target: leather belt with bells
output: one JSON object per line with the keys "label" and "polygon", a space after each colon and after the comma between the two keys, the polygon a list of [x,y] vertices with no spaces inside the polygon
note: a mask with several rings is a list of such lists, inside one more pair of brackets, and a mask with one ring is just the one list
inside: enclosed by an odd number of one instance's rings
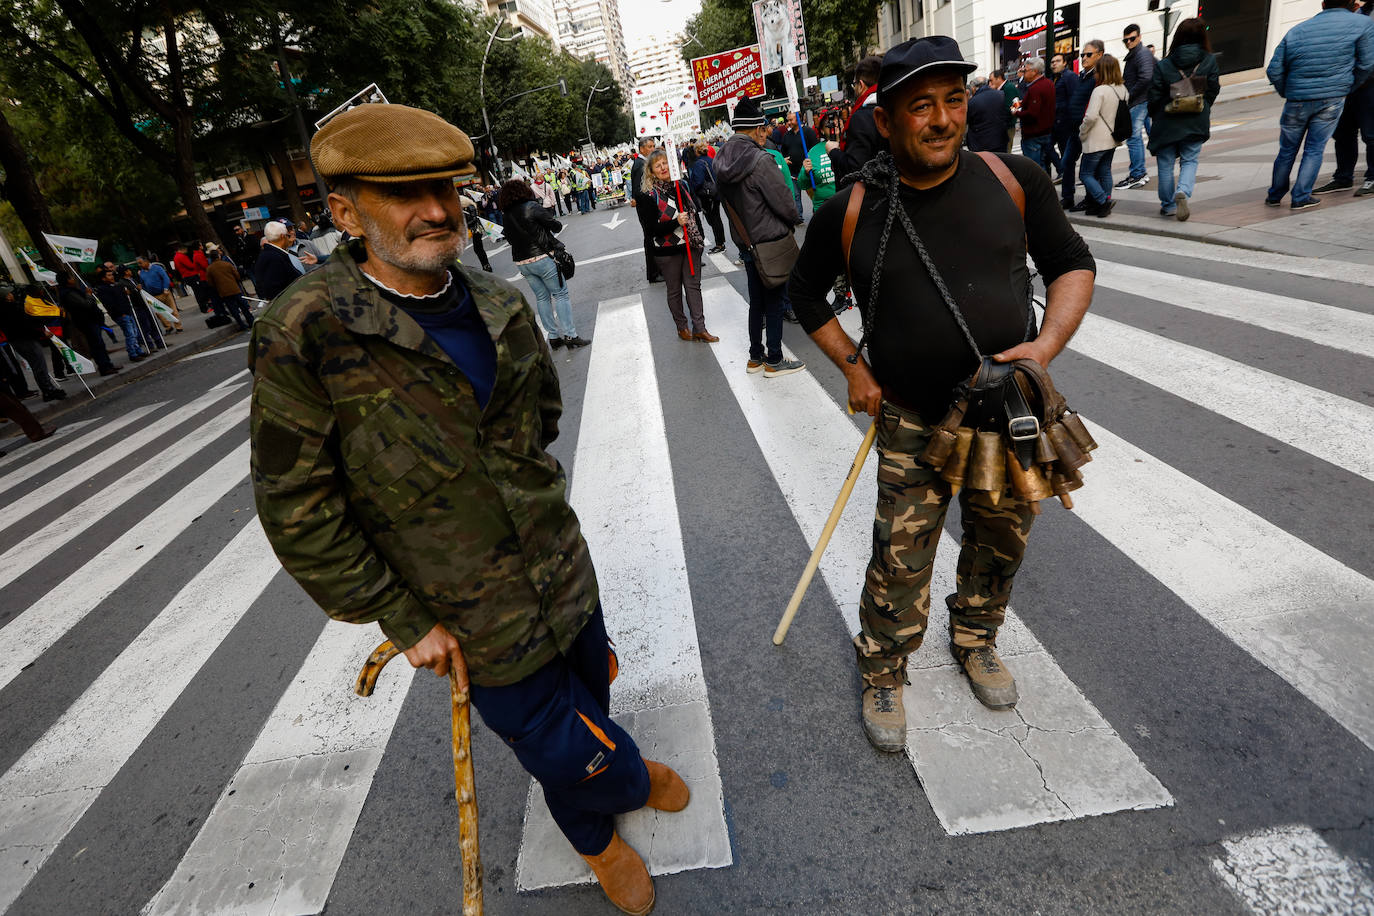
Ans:
{"label": "leather belt with bells", "polygon": [[1012,442],[1012,451],[1023,470],[1028,471],[1034,462],[1035,448],[1040,432],[1040,423],[1029,407],[1021,387],[1014,374],[1005,381],[1003,402],[1007,423],[1008,436]]}

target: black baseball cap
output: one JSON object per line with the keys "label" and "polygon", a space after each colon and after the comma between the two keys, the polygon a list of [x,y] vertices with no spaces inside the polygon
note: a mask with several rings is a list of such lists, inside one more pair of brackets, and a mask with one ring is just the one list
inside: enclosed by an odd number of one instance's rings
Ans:
{"label": "black baseball cap", "polygon": [[889,49],[884,55],[878,81],[878,93],[880,100],[898,86],[917,74],[941,68],[947,68],[963,74],[968,74],[978,69],[977,64],[964,59],[958,42],[948,36],[929,36],[907,40]]}

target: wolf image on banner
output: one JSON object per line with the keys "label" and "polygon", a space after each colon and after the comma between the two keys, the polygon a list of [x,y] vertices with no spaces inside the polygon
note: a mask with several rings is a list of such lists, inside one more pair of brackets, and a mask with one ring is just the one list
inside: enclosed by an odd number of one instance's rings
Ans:
{"label": "wolf image on banner", "polygon": [[763,71],[769,73],[807,63],[808,58],[801,21],[801,12],[797,0],[758,0],[753,5],[755,24],[763,59]]}

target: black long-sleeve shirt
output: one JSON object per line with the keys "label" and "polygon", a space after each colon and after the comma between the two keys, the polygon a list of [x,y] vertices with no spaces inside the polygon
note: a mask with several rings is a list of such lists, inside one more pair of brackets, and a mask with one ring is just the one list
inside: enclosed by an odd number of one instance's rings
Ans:
{"label": "black long-sleeve shirt", "polygon": [[[1025,340],[1028,322],[1027,225],[1029,231],[1029,254],[1048,285],[1063,274],[1080,269],[1095,270],[1095,262],[1085,242],[1069,224],[1046,173],[1025,157],[999,154],[1026,193],[1025,225],[1009,194],[989,168],[973,153],[963,152],[956,173],[937,187],[921,191],[901,184],[899,197],[984,354],[991,355]],[[876,313],[870,312],[869,292],[888,199],[882,188],[867,187],[850,253],[855,300],[872,317],[867,356],[879,384],[900,402],[914,408],[932,424],[944,416],[953,388],[977,368],[976,358],[897,219],[886,249]],[[813,218],[787,289],[802,327],[810,334],[834,318],[826,299],[836,277],[845,272],[842,227],[853,185],[838,192]]]}

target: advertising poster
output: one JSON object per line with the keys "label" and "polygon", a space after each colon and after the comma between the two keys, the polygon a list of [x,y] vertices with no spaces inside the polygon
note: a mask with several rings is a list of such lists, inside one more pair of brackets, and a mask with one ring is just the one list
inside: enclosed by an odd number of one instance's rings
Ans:
{"label": "advertising poster", "polygon": [[[991,27],[991,38],[994,58],[1004,70],[1031,56],[1044,57],[1046,13],[1042,8],[1039,13],[996,24]],[[1071,66],[1077,70],[1077,59],[1074,53],[1079,46],[1080,3],[1071,3],[1056,8],[1054,52],[1069,55]]]}
{"label": "advertising poster", "polygon": [[754,20],[763,60],[763,70],[765,74],[808,63],[808,56],[800,0],[757,0],[753,5]]}
{"label": "advertising poster", "polygon": [[669,135],[690,137],[700,133],[699,110],[694,89],[680,84],[662,83],[635,87],[632,98],[635,130],[636,137]]}
{"label": "advertising poster", "polygon": [[707,108],[725,104],[727,99],[740,96],[759,97],[765,94],[762,58],[759,45],[752,45],[693,59],[691,63],[699,108]]}

